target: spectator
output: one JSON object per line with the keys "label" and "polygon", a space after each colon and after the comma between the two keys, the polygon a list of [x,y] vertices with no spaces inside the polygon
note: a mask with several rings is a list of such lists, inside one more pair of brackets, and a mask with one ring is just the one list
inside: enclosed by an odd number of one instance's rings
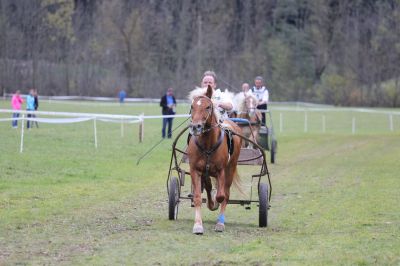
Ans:
{"label": "spectator", "polygon": [[[257,76],[254,81],[255,86],[252,89],[253,92],[257,98],[259,102],[258,103],[257,109],[262,110],[267,110],[267,104],[269,100],[269,93],[268,89],[264,86],[263,85],[263,79],[261,76]],[[262,112],[262,126],[266,126],[265,112]]]}
{"label": "spectator", "polygon": [[124,91],[123,89],[119,91],[119,100],[120,104],[124,103],[126,95],[125,89]]}
{"label": "spectator", "polygon": [[[20,95],[20,90],[17,90],[13,96],[12,97],[11,101],[12,109],[15,110],[21,110],[21,105],[23,102],[23,100]],[[17,128],[18,126],[18,120],[16,119],[14,120],[12,120],[12,126],[13,128]],[[20,112],[16,112],[14,113],[13,114],[13,118],[18,118],[20,114],[18,113]]]}
{"label": "spectator", "polygon": [[[39,102],[38,97],[37,89],[35,89],[33,90],[34,102],[34,110],[37,111],[39,106]],[[39,128],[38,123],[37,121],[32,122],[37,125],[35,126],[38,128]],[[36,114],[33,114],[33,117],[36,118]]]}
{"label": "spectator", "polygon": [[[173,89],[169,87],[165,95],[161,97],[160,105],[162,108],[162,114],[165,115],[173,115],[177,112],[175,112],[176,104],[176,100],[173,94]],[[168,138],[172,138],[172,133],[171,128],[172,130],[173,117],[164,118],[166,117],[163,118],[162,133],[162,137],[165,138],[166,134],[166,128],[168,125]]]}
{"label": "spectator", "polygon": [[[30,89],[29,94],[27,97],[26,104],[27,111],[33,112],[35,109],[35,105],[34,95],[34,90],[32,89]],[[33,113],[28,113],[27,116],[28,120],[27,121],[27,129],[30,129],[31,127],[31,120],[30,122],[29,118],[33,118]]]}

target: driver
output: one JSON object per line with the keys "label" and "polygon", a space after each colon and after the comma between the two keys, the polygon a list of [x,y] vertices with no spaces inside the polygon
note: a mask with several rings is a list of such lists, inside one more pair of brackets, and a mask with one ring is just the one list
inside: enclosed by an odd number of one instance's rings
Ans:
{"label": "driver", "polygon": [[203,77],[201,83],[201,87],[203,88],[207,88],[209,84],[213,90],[212,99],[213,102],[216,108],[217,108],[221,115],[221,120],[224,120],[228,118],[228,116],[227,112],[231,111],[233,108],[233,103],[232,99],[228,93],[227,92],[223,92],[219,89],[217,89],[217,86],[216,79],[217,81],[216,74],[212,71],[209,70],[204,72]]}

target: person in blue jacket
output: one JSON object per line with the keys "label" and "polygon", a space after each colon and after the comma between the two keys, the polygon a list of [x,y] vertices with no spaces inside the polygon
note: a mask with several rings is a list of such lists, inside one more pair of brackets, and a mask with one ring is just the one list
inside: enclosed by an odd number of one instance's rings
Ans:
{"label": "person in blue jacket", "polygon": [[[32,89],[30,89],[29,94],[27,97],[26,102],[26,110],[29,111],[35,111],[35,107],[34,90]],[[30,121],[29,118],[33,118],[34,116],[34,114],[32,113],[28,113],[30,114],[27,114],[28,119],[27,122],[27,128],[30,129],[32,124],[34,123]]]}
{"label": "person in blue jacket", "polygon": [[[160,105],[162,108],[162,114],[165,115],[173,115],[177,112],[175,112],[176,104],[176,100],[173,94],[173,90],[172,88],[168,88],[167,93],[163,96],[162,97],[160,101]],[[171,128],[172,130],[173,117],[163,118],[163,119],[162,133],[162,137],[165,138],[166,134],[166,128],[168,125],[168,138],[172,138],[172,133]]]}
{"label": "person in blue jacket", "polygon": [[124,103],[124,102],[126,95],[125,89],[124,91],[123,89],[119,91],[119,100],[120,104]]}

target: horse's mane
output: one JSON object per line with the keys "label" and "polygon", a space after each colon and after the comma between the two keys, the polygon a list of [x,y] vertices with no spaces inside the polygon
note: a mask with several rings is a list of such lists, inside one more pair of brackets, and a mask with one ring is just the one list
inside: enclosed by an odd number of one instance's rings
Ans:
{"label": "horse's mane", "polygon": [[243,92],[241,92],[235,95],[233,99],[235,111],[242,112],[246,110],[246,106],[245,99],[248,97],[252,97],[256,103],[258,101],[257,97],[253,94],[251,90],[250,90],[246,93],[246,97]]}
{"label": "horse's mane", "polygon": [[189,93],[188,98],[191,103],[195,97],[202,96],[206,94],[207,88],[203,88],[197,87]]}
{"label": "horse's mane", "polygon": [[230,98],[228,99],[233,100],[235,94],[232,92],[231,92],[227,89],[225,89],[224,93],[226,98]]}
{"label": "horse's mane", "polygon": [[[188,98],[192,103],[193,99],[199,96],[203,96],[206,94],[207,90],[207,88],[201,88],[197,87],[189,93]],[[234,96],[234,93],[228,91],[230,90],[226,89],[225,90],[223,93],[224,93],[226,98],[230,98],[232,100]],[[217,121],[219,121],[221,116],[221,114],[218,110],[218,108],[215,108],[214,107],[214,112],[217,118]],[[214,106],[215,107],[215,102],[213,99]]]}

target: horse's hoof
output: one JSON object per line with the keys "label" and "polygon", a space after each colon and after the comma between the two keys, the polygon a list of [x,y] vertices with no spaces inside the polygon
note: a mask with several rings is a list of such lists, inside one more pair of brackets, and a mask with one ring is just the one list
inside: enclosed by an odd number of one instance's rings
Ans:
{"label": "horse's hoof", "polygon": [[193,234],[200,235],[202,235],[204,232],[203,226],[200,224],[194,224],[193,229]]}
{"label": "horse's hoof", "polygon": [[225,228],[225,225],[222,223],[218,222],[215,227],[215,231],[218,232],[223,232]]}
{"label": "horse's hoof", "polygon": [[214,211],[218,209],[219,207],[219,202],[217,202],[216,197],[217,192],[216,189],[213,189],[211,192],[211,196],[213,203],[213,208],[208,208],[212,211]]}

